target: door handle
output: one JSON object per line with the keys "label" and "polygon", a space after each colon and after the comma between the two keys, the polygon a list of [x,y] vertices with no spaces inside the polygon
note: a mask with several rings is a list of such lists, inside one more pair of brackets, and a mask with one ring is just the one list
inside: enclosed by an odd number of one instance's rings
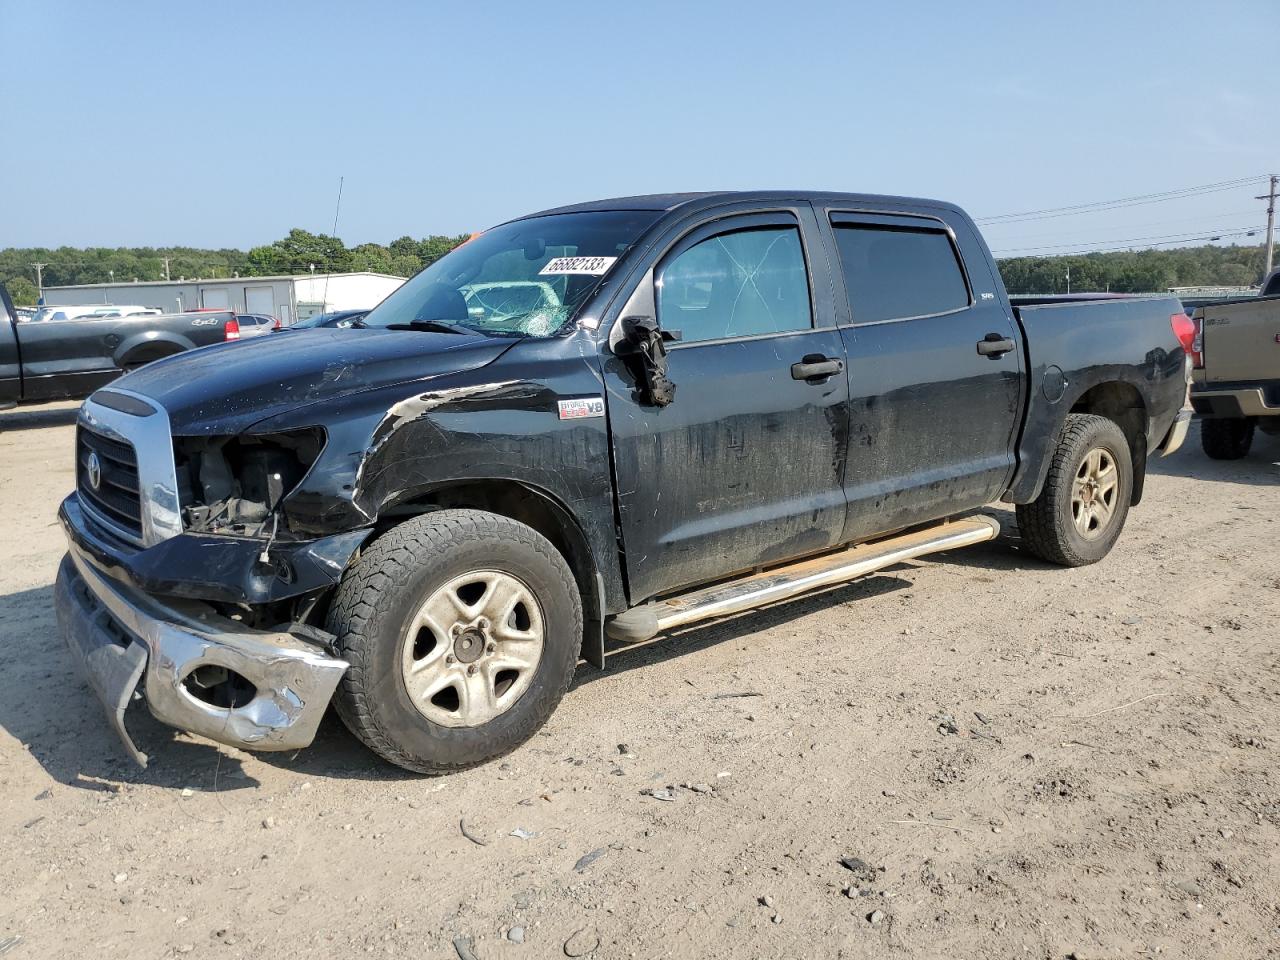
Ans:
{"label": "door handle", "polygon": [[983,340],[977,342],[977,353],[981,355],[996,359],[1014,350],[1015,344],[1013,340],[994,332],[986,335]]}
{"label": "door handle", "polygon": [[816,383],[824,381],[834,375],[843,371],[844,365],[843,360],[828,358],[819,354],[811,354],[804,357],[802,361],[791,365],[791,375],[793,379]]}

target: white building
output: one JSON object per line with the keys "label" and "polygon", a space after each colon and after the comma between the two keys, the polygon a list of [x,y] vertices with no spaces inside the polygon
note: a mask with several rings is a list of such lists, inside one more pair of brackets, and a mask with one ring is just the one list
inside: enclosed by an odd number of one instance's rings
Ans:
{"label": "white building", "polygon": [[51,286],[44,287],[44,303],[49,305],[126,304],[159,308],[167,313],[203,308],[228,309],[241,313],[271,315],[286,324],[317,314],[339,310],[371,308],[404,283],[404,278],[369,272],[231,278]]}

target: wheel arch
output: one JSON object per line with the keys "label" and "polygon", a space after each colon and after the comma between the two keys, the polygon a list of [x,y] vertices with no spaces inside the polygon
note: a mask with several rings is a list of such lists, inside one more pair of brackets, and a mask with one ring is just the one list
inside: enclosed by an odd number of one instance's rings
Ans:
{"label": "wheel arch", "polygon": [[603,622],[605,614],[604,587],[599,565],[585,533],[570,509],[552,494],[536,486],[509,477],[459,480],[400,492],[379,510],[377,531],[379,535],[411,518],[434,510],[460,508],[481,510],[497,514],[527,525],[545,537],[564,557],[574,575],[582,599],[584,632],[582,654],[589,663],[600,668],[604,666],[604,645]]}
{"label": "wheel arch", "polygon": [[195,344],[186,338],[178,335],[151,331],[133,336],[123,341],[115,350],[113,361],[118,368],[122,369],[130,365],[152,362],[194,348]]}
{"label": "wheel arch", "polygon": [[1141,392],[1133,385],[1124,381],[1112,380],[1093,385],[1078,396],[1067,412],[1089,414],[1105,417],[1118,425],[1128,441],[1133,467],[1133,483],[1131,505],[1136,505],[1141,501],[1145,479],[1147,456],[1148,411]]}
{"label": "wheel arch", "polygon": [[1019,464],[1004,499],[1015,504],[1029,504],[1040,496],[1047,478],[1054,448],[1069,415],[1075,413],[1099,415],[1117,423],[1128,442],[1134,470],[1134,487],[1130,505],[1136,505],[1141,499],[1145,477],[1150,420],[1148,405],[1140,389],[1128,380],[1113,378],[1100,378],[1076,384],[1058,401],[1046,401],[1039,390],[1033,392],[1031,405],[1019,444]]}

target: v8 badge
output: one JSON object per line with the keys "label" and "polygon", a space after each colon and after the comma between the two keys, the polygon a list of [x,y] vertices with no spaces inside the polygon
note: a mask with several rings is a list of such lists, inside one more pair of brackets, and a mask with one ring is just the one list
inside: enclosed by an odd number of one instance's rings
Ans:
{"label": "v8 badge", "polygon": [[605,406],[603,398],[599,396],[558,400],[558,406],[559,420],[569,420],[604,417],[605,413]]}

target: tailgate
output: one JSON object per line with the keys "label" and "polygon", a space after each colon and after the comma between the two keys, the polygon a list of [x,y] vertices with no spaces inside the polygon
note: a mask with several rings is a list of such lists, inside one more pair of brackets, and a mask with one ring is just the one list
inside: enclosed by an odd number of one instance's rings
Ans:
{"label": "tailgate", "polygon": [[1195,311],[1194,318],[1203,320],[1204,377],[1206,383],[1241,382],[1280,379],[1280,296],[1233,301],[1229,303],[1204,305]]}

